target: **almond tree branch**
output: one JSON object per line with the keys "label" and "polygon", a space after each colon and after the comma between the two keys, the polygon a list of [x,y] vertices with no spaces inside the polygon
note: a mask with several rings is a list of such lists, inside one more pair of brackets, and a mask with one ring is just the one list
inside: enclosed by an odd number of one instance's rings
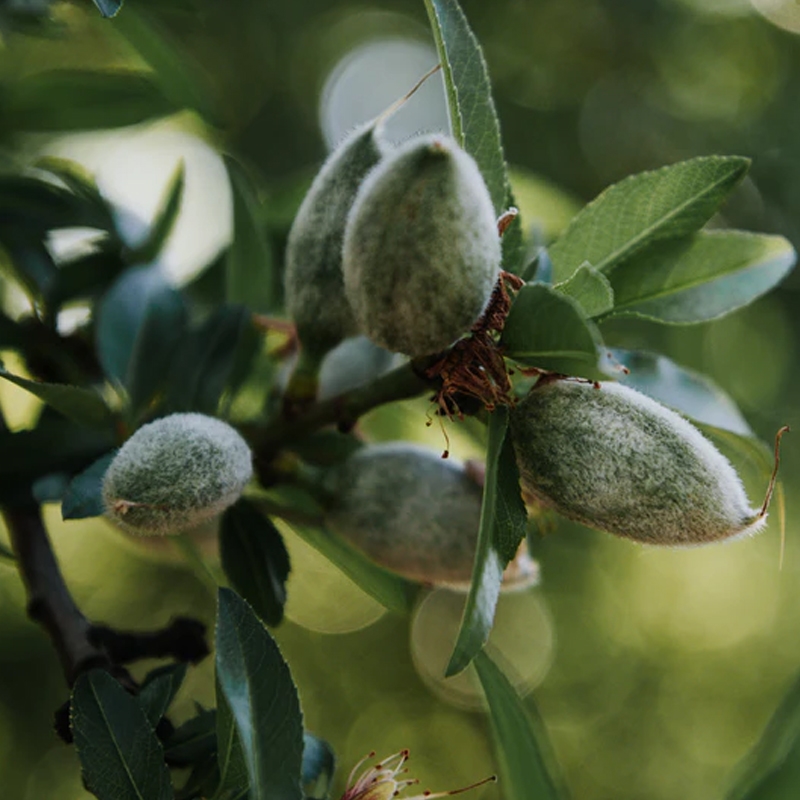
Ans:
{"label": "almond tree branch", "polygon": [[290,419],[280,417],[262,429],[250,432],[249,438],[255,452],[257,461],[268,464],[281,449],[325,426],[335,424],[342,430],[349,430],[363,414],[375,408],[388,403],[418,396],[435,384],[425,376],[425,369],[435,361],[435,356],[413,360],[385,374],[368,384],[324,401],[312,404]]}

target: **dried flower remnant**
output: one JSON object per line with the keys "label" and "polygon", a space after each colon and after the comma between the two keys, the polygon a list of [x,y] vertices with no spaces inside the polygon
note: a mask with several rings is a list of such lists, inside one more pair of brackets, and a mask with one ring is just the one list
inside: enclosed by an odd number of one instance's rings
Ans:
{"label": "dried flower remnant", "polygon": [[[347,780],[348,787],[340,800],[391,800],[399,797],[404,790],[419,783],[418,779],[397,777],[408,773],[404,766],[409,757],[409,751],[405,749],[387,758],[366,770],[358,779],[354,780],[356,772],[368,760],[375,757],[375,752],[371,753],[356,764]],[[478,787],[487,783],[496,781],[496,776],[491,776],[483,780],[459,789],[434,793],[428,790],[412,796],[407,796],[402,800],[428,800],[456,795]]]}

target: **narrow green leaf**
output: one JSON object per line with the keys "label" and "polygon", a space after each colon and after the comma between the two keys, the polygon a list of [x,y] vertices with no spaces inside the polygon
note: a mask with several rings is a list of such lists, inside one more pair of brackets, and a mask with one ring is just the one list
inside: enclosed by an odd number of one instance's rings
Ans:
{"label": "narrow green leaf", "polygon": [[512,505],[503,510],[503,499],[498,504],[498,497],[502,495],[507,500],[506,486],[501,488],[499,475],[502,453],[508,427],[508,407],[500,406],[490,415],[486,463],[486,470],[479,533],[471,583],[457,639],[446,672],[447,677],[454,675],[466,668],[485,644],[491,631],[503,573],[508,560],[504,556],[499,545],[501,538],[508,540],[505,534],[501,537],[499,528],[510,523],[515,515]]}
{"label": "narrow green leaf", "polygon": [[502,560],[507,563],[515,559],[520,544],[526,535],[527,525],[527,511],[521,495],[520,480],[515,453],[510,436],[505,435],[497,463],[497,493],[495,503],[495,510],[493,540]]}
{"label": "narrow green leaf", "polygon": [[261,209],[253,182],[243,166],[229,156],[225,160],[233,194],[233,240],[227,254],[226,265],[226,298],[229,303],[240,303],[257,312],[267,312],[275,307],[275,278],[271,246],[266,237],[266,229],[263,223]]}
{"label": "narrow green leaf", "polygon": [[13,320],[0,311],[0,349],[23,349],[29,342],[29,335],[23,326],[18,322]]}
{"label": "narrow green leaf", "polygon": [[683,324],[700,322],[717,318],[748,304],[774,287],[784,278],[795,264],[796,254],[791,244],[783,237],[737,231],[707,231],[644,251],[610,273],[609,277],[615,293],[614,314],[634,315],[668,323]]}
{"label": "narrow green leaf", "polygon": [[241,500],[227,509],[222,518],[220,530],[220,551],[222,566],[233,588],[248,602],[263,621],[270,625],[277,625],[281,622],[286,598],[286,583],[290,570],[289,556],[280,533],[271,521],[246,500]]}
{"label": "narrow green leaf", "polygon": [[647,352],[618,349],[611,349],[610,354],[612,359],[629,370],[629,374],[619,376],[619,381],[688,416],[699,422],[719,427],[744,436],[752,436],[753,432],[732,398],[706,376],[678,365],[664,356]]}
{"label": "narrow green leaf", "polygon": [[605,377],[598,366],[598,350],[602,342],[595,325],[588,319],[577,301],[544,284],[538,283],[524,286],[519,292],[508,316],[501,340],[505,356],[524,365],[566,374],[594,379]]}
{"label": "narrow green leaf", "polygon": [[554,286],[556,290],[576,300],[582,308],[587,317],[591,318],[600,316],[612,310],[614,306],[614,293],[609,279],[602,273],[596,270],[587,263],[583,263],[570,278]]}
{"label": "narrow green leaf", "polygon": [[167,99],[151,75],[139,71],[119,70],[97,71],[59,70],[40,73],[17,80],[9,86],[5,111],[9,124],[20,130],[59,132],[116,128],[141,123],[146,120],[171,114],[181,107]]}
{"label": "narrow green leaf", "polygon": [[509,199],[509,185],[502,148],[499,124],[494,105],[486,63],[480,46],[456,0],[424,0],[440,60],[442,64],[453,136],[456,140],[476,161],[483,176],[498,215],[505,210]]}
{"label": "narrow green leaf", "polygon": [[304,733],[304,746],[302,762],[302,781],[306,800],[325,800],[328,796],[333,777],[335,771],[336,761],[333,750],[327,742],[309,733]]}
{"label": "narrow green leaf", "polygon": [[45,383],[26,379],[8,372],[0,366],[0,376],[35,395],[56,410],[79,424],[98,429],[110,429],[113,424],[113,417],[101,396],[93,390],[62,384]]}
{"label": "narrow green leaf", "polygon": [[3,230],[3,238],[21,238],[32,234],[41,235],[52,229],[72,227],[88,227],[102,230],[108,219],[107,213],[68,190],[50,181],[28,175],[9,174],[0,176],[0,226]]}
{"label": "narrow green leaf", "polygon": [[558,800],[568,797],[562,781],[556,774],[555,761],[544,724],[530,699],[524,704],[505,675],[484,651],[475,657],[475,666],[490,709],[495,745],[501,768],[501,783],[504,800]]}
{"label": "narrow green leaf", "polygon": [[197,714],[178,727],[165,743],[165,755],[168,763],[178,765],[184,765],[196,763],[204,760],[209,757],[214,757],[216,762],[217,746],[217,735],[216,731],[217,717],[216,710],[200,709]]}
{"label": "narrow green leaf", "polygon": [[161,251],[172,230],[180,212],[185,184],[185,168],[183,160],[180,160],[166,186],[160,203],[145,241],[134,249],[129,258],[130,263],[141,264],[148,264],[155,260]]}
{"label": "narrow green leaf", "polygon": [[220,779],[214,799],[227,800],[231,798],[240,798],[246,795],[250,786],[248,768],[236,728],[236,724],[228,702],[220,685],[219,677],[216,679],[216,695],[217,701],[216,720],[217,756]]}
{"label": "narrow green leaf", "polygon": [[130,8],[115,21],[114,27],[152,68],[161,92],[174,107],[194,109],[210,123],[218,122],[211,98],[209,82],[202,68],[176,39],[140,7]]}
{"label": "narrow green leaf", "polygon": [[725,796],[726,800],[786,800],[795,796],[800,776],[800,678],[796,678],[768,723],[759,740],[738,766],[731,787]]}
{"label": "narrow green leaf", "polygon": [[390,611],[404,614],[410,611],[419,589],[418,585],[384,569],[376,565],[342,539],[323,528],[291,522],[290,527],[305,541],[320,552],[368,594]]}
{"label": "narrow green leaf", "polygon": [[646,246],[656,241],[686,236],[698,230],[709,220],[732,190],[744,178],[750,163],[747,158],[713,156],[697,158],[652,171],[631,176],[605,190],[575,217],[562,235],[549,249],[557,282],[569,278],[581,264],[587,261],[598,271],[606,272]]}
{"label": "narrow green leaf", "polygon": [[154,730],[163,716],[164,716],[178,691],[186,675],[187,667],[186,663],[177,663],[155,669],[147,674],[137,698]]}
{"label": "narrow green leaf", "polygon": [[83,202],[92,207],[102,225],[100,230],[115,232],[115,223],[113,211],[100,192],[94,178],[90,172],[80,164],[64,158],[53,156],[44,156],[36,161],[35,167],[48,172],[66,185],[67,189]]}
{"label": "narrow green leaf", "polygon": [[62,499],[62,516],[63,520],[88,518],[102,515],[105,510],[102,494],[102,484],[104,475],[117,451],[113,451],[101,457],[71,480]]}
{"label": "narrow green leaf", "polygon": [[113,18],[118,13],[122,6],[124,0],[93,0],[101,15],[106,18]]}
{"label": "narrow green leaf", "polygon": [[233,716],[250,777],[250,797],[254,800],[302,800],[300,782],[303,745],[303,724],[297,693],[289,669],[273,639],[248,604],[231,590],[220,588],[218,596],[218,617],[216,641],[216,657],[217,679]]}
{"label": "narrow green leaf", "polygon": [[151,306],[155,308],[157,319],[161,317],[160,309],[172,309],[176,304],[175,291],[161,270],[154,266],[141,266],[126,270],[114,283],[102,298],[95,313],[95,340],[98,356],[105,373],[112,379],[125,385],[129,377],[129,369],[139,333],[150,311]]}
{"label": "narrow green leaf", "polygon": [[103,670],[93,670],[79,676],[72,693],[71,725],[85,783],[88,789],[100,800],[172,800],[173,792],[162,746],[137,700],[126,692],[115,679]]}

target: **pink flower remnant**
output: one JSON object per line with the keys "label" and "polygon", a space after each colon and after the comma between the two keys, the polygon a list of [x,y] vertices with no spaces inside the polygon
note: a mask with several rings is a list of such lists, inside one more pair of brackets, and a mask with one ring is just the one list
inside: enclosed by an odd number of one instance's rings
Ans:
{"label": "pink flower remnant", "polygon": [[[341,800],[392,800],[399,797],[406,788],[419,783],[418,779],[397,778],[408,771],[404,766],[409,757],[409,750],[405,749],[387,758],[366,770],[355,782],[355,774],[364,763],[377,755],[373,751],[356,764],[348,778],[347,787]],[[469,786],[454,790],[433,793],[429,791],[403,798],[403,800],[432,800],[458,794],[496,780],[496,775],[490,777]]]}

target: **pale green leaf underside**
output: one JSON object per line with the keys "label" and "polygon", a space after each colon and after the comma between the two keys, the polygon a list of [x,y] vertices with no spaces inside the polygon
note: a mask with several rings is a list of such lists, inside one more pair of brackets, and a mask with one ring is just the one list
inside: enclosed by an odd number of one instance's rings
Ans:
{"label": "pale green leaf underside", "polygon": [[641,253],[612,271],[609,276],[615,295],[614,314],[632,314],[668,323],[685,324],[715,319],[748,304],[768,291],[781,281],[795,264],[796,254],[790,243],[783,237],[737,231],[705,231]]}
{"label": "pale green leaf underside", "polygon": [[660,169],[631,176],[608,188],[582,210],[572,221],[565,232],[550,248],[555,280],[559,282],[570,277],[580,265],[588,261],[597,271],[606,272],[652,242],[686,236],[700,229],[712,216],[733,188],[742,180],[749,166],[749,159],[738,157],[711,156],[693,159]]}
{"label": "pale green leaf underside", "polygon": [[456,0],[424,0],[428,13],[444,75],[453,136],[476,161],[487,185],[495,210],[498,214],[505,210],[508,196],[508,183],[497,115],[495,110],[487,68],[480,46]]}
{"label": "pale green leaf underside", "polygon": [[629,374],[618,378],[619,381],[688,416],[698,422],[718,427],[743,436],[753,436],[753,432],[732,398],[706,376],[679,365],[664,356],[648,352],[618,349],[613,349],[609,352],[613,360],[629,369]]}
{"label": "pale green leaf underside", "polygon": [[558,800],[567,796],[561,787],[562,781],[552,774],[554,762],[545,728],[534,706],[528,701],[524,704],[505,675],[486,653],[482,652],[475,658],[475,666],[489,705],[496,748],[501,767],[501,778],[504,800]]}

